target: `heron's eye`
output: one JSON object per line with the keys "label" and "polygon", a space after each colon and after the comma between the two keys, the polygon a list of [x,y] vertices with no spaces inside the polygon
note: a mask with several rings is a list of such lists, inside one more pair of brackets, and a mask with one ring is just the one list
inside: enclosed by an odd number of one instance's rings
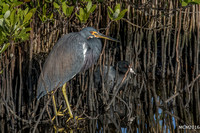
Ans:
{"label": "heron's eye", "polygon": [[95,35],[98,35],[98,33],[96,32],[92,33]]}
{"label": "heron's eye", "polygon": [[98,33],[94,31],[89,32],[94,36],[97,37]]}

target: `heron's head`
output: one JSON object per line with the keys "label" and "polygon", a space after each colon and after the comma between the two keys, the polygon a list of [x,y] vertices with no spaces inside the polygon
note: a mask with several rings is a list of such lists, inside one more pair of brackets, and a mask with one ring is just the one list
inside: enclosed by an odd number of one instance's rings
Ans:
{"label": "heron's head", "polygon": [[126,73],[129,68],[130,68],[130,74],[131,73],[136,74],[132,68],[133,67],[130,67],[130,63],[127,61],[120,61],[117,63],[118,71],[124,74]]}
{"label": "heron's head", "polygon": [[119,42],[119,41],[111,37],[106,36],[102,34],[92,27],[87,27],[83,29],[80,31],[80,32],[82,36],[88,39],[97,38],[101,38],[113,41]]}

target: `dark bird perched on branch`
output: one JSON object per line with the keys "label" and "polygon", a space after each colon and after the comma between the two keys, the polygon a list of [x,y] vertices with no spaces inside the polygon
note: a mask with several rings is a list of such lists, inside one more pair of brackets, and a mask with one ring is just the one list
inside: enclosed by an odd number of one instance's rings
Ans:
{"label": "dark bird perched on branch", "polygon": [[63,86],[63,89],[62,87],[64,97],[68,107],[70,115],[70,117],[73,117],[68,101],[66,93],[66,89],[63,85],[71,79],[77,74],[82,71],[84,71],[91,67],[98,59],[102,49],[102,44],[100,38],[111,40],[118,42],[115,38],[108,37],[100,33],[95,29],[91,27],[88,27],[83,29],[79,32],[70,33],[61,37],[57,43],[55,45],[47,58],[45,62],[40,76],[38,81],[37,92],[37,98],[38,100],[49,92],[53,91],[56,87],[59,87]]}
{"label": "dark bird perched on branch", "polygon": [[[109,67],[105,65],[103,69],[104,71],[103,77],[104,79],[104,84],[107,84],[107,88],[106,89],[108,92],[113,91],[114,91],[113,89],[115,85],[118,86],[119,86],[123,79],[127,71],[130,69],[130,73],[135,74],[136,74],[132,68],[130,68],[130,63],[127,61],[119,61],[116,66],[109,66]],[[98,68],[94,73],[94,80],[95,88],[99,89],[98,90],[102,88],[102,80],[100,72],[100,68],[98,66]],[[125,84],[128,78],[126,77],[122,84],[122,86]],[[115,69],[118,68],[118,71]],[[109,72],[108,70],[109,68]]]}

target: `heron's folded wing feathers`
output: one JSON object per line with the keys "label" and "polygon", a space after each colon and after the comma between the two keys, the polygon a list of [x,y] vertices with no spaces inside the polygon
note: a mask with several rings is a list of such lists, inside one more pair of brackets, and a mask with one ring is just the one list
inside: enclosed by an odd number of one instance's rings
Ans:
{"label": "heron's folded wing feathers", "polygon": [[61,86],[66,82],[73,78],[77,73],[79,73],[83,65],[84,65],[83,44],[87,46],[87,40],[86,40],[77,33],[71,33],[63,36],[57,43],[53,48],[51,52],[46,60],[44,65],[43,67],[42,74],[39,79],[38,84],[37,92],[38,98],[39,98],[46,94],[45,86],[47,88],[49,92],[53,90],[57,87]]}

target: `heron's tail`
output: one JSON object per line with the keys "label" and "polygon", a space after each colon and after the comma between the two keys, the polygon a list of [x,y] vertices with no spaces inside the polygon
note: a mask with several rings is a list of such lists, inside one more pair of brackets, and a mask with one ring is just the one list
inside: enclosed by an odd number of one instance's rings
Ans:
{"label": "heron's tail", "polygon": [[37,98],[36,96],[37,100],[41,100],[39,99],[41,98],[45,95],[46,89],[45,91],[45,86],[41,79],[41,76],[40,76],[38,81],[37,90]]}

